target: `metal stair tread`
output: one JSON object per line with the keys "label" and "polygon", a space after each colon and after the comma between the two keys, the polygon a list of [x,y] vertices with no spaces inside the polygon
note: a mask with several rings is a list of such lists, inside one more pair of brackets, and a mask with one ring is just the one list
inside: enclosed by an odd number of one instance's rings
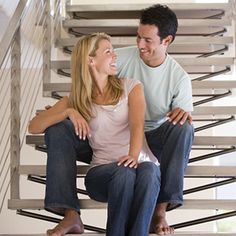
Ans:
{"label": "metal stair tread", "polygon": [[[236,175],[236,166],[200,166],[189,165],[186,170],[185,177],[206,176],[213,177],[211,176],[222,177],[235,177]],[[46,166],[44,165],[20,165],[19,170],[19,174],[23,175],[27,175],[31,174],[32,175],[36,175],[45,176],[46,174]],[[84,176],[86,173],[89,167],[88,165],[77,165],[77,171],[78,175]]]}
{"label": "metal stair tread", "polygon": [[[192,145],[204,145],[202,146],[209,145],[236,145],[236,136],[195,136],[194,144]],[[37,145],[42,145],[45,143],[44,140],[44,136],[42,135],[27,135],[26,138],[26,144]]]}
{"label": "metal stair tread", "polygon": [[[63,22],[63,27],[66,28],[78,28],[103,27],[129,27],[129,28],[138,26],[139,20],[137,19],[108,19],[110,20],[104,19],[90,19],[86,20],[82,19],[76,20],[78,19],[68,19],[64,21]],[[215,26],[219,27],[220,26],[227,26],[231,25],[231,20],[225,19],[180,19],[178,20],[179,28],[184,27],[200,27],[205,26],[210,27]]]}
{"label": "metal stair tread", "polygon": [[[201,66],[213,65],[220,66],[234,65],[234,61],[233,57],[218,57],[200,58],[184,58],[176,57],[178,58],[175,58],[181,65],[190,66],[188,65]],[[54,69],[69,69],[70,67],[70,61],[69,59],[67,60],[52,60],[51,63],[51,68]]]}
{"label": "metal stair tread", "polygon": [[[214,209],[235,210],[236,202],[236,200],[219,200],[199,199],[185,199],[183,204],[184,205],[177,209],[203,209],[201,210],[210,209]],[[44,200],[42,199],[10,199],[12,200],[8,200],[8,205],[9,209],[29,209],[34,210],[43,209],[44,204]],[[80,199],[80,208],[83,209],[103,209],[107,207],[107,205],[108,204],[99,202],[89,199]]]}

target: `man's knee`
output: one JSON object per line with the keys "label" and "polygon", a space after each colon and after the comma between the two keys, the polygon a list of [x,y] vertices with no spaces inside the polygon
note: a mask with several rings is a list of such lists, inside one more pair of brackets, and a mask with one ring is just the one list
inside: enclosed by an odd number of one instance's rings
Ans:
{"label": "man's knee", "polygon": [[174,126],[174,129],[177,134],[184,137],[190,138],[192,139],[194,135],[194,129],[193,125],[192,125],[188,122],[186,122],[182,125],[178,124]]}

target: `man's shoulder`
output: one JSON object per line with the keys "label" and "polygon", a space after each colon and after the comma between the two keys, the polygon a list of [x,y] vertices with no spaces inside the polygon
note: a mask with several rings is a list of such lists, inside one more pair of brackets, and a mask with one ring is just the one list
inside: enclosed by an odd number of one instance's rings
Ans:
{"label": "man's shoulder", "polygon": [[168,54],[166,59],[167,61],[168,67],[171,67],[168,69],[170,69],[176,73],[180,74],[184,74],[184,75],[188,76],[188,75],[184,68],[181,66],[177,60]]}

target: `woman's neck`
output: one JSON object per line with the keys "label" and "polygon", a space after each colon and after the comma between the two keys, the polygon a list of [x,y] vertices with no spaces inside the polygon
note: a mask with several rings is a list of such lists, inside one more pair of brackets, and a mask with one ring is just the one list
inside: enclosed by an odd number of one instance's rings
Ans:
{"label": "woman's neck", "polygon": [[93,92],[92,90],[93,98],[94,102],[100,104],[106,104],[109,100],[110,98],[108,92],[108,87],[107,85],[108,81],[108,77],[103,77],[105,78],[99,77],[101,78],[95,78],[94,76],[93,80],[94,80]]}

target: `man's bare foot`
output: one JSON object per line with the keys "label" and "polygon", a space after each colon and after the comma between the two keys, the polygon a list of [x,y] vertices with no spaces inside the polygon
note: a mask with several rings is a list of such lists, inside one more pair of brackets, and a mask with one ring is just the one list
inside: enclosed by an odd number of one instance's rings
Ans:
{"label": "man's bare foot", "polygon": [[156,233],[158,235],[162,235],[173,234],[174,232],[174,228],[170,227],[167,222],[166,219],[166,210],[168,203],[162,203],[158,204],[155,210],[152,220],[150,228],[150,232],[152,233]]}
{"label": "man's bare foot", "polygon": [[84,231],[84,227],[81,219],[79,213],[73,210],[68,210],[65,212],[65,216],[63,219],[55,228],[47,230],[47,235],[50,236],[66,236],[64,235],[68,233],[75,234],[82,234]]}

